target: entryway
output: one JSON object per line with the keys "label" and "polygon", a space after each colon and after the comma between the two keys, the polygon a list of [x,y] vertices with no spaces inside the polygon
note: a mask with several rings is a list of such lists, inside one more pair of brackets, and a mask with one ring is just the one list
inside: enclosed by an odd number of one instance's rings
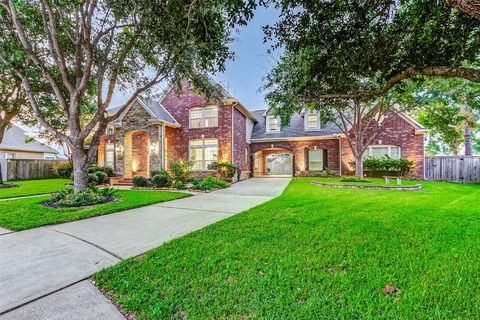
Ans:
{"label": "entryway", "polygon": [[270,149],[264,149],[259,151],[255,153],[253,162],[254,168],[254,176],[259,177],[293,177],[294,168],[294,156],[289,150],[276,148],[272,148]]}

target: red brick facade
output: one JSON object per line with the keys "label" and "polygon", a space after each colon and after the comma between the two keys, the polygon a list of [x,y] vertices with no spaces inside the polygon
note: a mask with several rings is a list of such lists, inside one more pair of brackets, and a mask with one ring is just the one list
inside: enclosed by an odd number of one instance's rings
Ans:
{"label": "red brick facade", "polygon": [[[256,153],[263,150],[262,157],[270,153],[291,153],[293,157],[293,170],[296,175],[310,172],[308,155],[310,150],[323,150],[324,166],[341,175],[352,173],[348,162],[354,158],[345,138],[283,138],[279,141],[249,143],[248,138],[247,113],[239,107],[208,102],[205,98],[187,89],[179,95],[174,90],[170,90],[160,103],[178,123],[178,125],[159,121],[152,121],[151,115],[140,103],[135,102],[123,118],[121,124],[116,124],[114,135],[105,135],[101,141],[98,153],[98,163],[103,166],[105,155],[105,141],[115,142],[115,170],[121,175],[128,177],[139,174],[148,176],[150,170],[164,167],[168,168],[168,162],[173,159],[189,159],[189,141],[197,139],[218,139],[218,160],[230,162],[239,166],[243,173],[247,174],[253,170]],[[417,133],[414,125],[395,113],[386,118],[385,128],[371,144],[397,146],[401,147],[401,157],[415,161],[415,169],[412,176],[416,178],[423,178],[424,144],[424,135]],[[218,126],[206,128],[190,128],[189,108],[216,104],[218,108]]]}

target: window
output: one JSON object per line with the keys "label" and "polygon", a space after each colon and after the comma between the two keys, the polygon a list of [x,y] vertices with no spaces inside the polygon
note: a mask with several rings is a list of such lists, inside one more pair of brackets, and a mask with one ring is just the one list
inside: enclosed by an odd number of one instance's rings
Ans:
{"label": "window", "polygon": [[309,155],[308,153],[309,158],[309,162],[308,163],[309,167],[309,171],[318,171],[323,170],[323,149],[320,149],[316,150],[309,150]]}
{"label": "window", "polygon": [[280,132],[280,120],[278,117],[268,116],[267,117],[267,132]]}
{"label": "window", "polygon": [[115,148],[113,143],[107,143],[105,146],[105,166],[113,169],[114,167],[114,158]]}
{"label": "window", "polygon": [[56,156],[55,158],[55,154],[48,153],[44,153],[44,160],[55,160]]}
{"label": "window", "polygon": [[318,112],[309,110],[306,114],[306,126],[305,124],[306,130],[312,130],[319,129],[320,127],[319,113]]}
{"label": "window", "polygon": [[201,107],[191,108],[189,112],[189,124],[190,128],[197,128],[214,127],[218,127],[218,106],[207,106],[205,107]]}
{"label": "window", "polygon": [[390,146],[376,145],[372,145],[374,146],[370,146],[365,150],[364,157],[368,157],[379,158],[386,156],[387,156],[393,159],[400,159],[401,157],[401,148],[397,146]]}
{"label": "window", "polygon": [[209,170],[208,168],[213,162],[217,161],[218,157],[218,139],[200,139],[198,140],[190,140],[189,145],[189,158],[192,163],[192,170],[197,171],[202,171]]}
{"label": "window", "polygon": [[0,159],[15,159],[15,153],[0,153]]}
{"label": "window", "polygon": [[114,134],[114,128],[109,126],[108,128],[107,126],[106,133],[108,135]]}

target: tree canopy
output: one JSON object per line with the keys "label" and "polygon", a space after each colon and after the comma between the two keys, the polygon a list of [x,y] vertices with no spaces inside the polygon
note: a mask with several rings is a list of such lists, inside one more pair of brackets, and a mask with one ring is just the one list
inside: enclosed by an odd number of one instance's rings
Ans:
{"label": "tree canopy", "polygon": [[273,25],[264,27],[267,40],[275,41],[273,48],[283,47],[285,51],[277,64],[266,78],[267,97],[272,103],[287,107],[287,101],[331,101],[337,99],[355,99],[366,100],[383,95],[406,79],[424,76],[458,77],[480,83],[480,69],[466,66],[480,58],[480,20],[457,10],[444,1],[436,0],[396,1],[392,0],[382,1],[348,0],[329,1],[273,0],[274,5],[281,11],[280,20]]}

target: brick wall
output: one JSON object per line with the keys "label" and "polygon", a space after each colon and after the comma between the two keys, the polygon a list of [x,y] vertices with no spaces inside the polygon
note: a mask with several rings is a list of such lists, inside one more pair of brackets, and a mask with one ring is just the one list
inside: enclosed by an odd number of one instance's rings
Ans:
{"label": "brick wall", "polygon": [[339,168],[339,139],[328,139],[326,140],[293,141],[272,142],[252,143],[251,148],[251,152],[254,153],[261,150],[271,148],[281,148],[289,151],[295,155],[295,165],[294,170],[297,175],[305,171],[306,168],[305,163],[306,162],[305,155],[305,148],[312,149],[327,149],[327,167],[330,169],[338,172]]}
{"label": "brick wall", "polygon": [[246,117],[234,107],[233,136],[234,134],[234,159],[233,163],[239,166],[242,171],[250,171],[249,159],[250,159],[249,155],[250,151],[249,145],[246,141]]}
{"label": "brick wall", "polygon": [[[167,144],[167,159],[177,158],[188,159],[188,154],[189,140],[214,138],[218,139],[219,149],[218,159],[231,162],[231,128],[232,106],[228,105],[219,105],[218,112],[218,126],[209,128],[189,128],[189,109],[195,107],[209,105],[203,96],[197,94],[189,90],[185,90],[179,96],[175,90],[171,90],[164,98],[161,103],[170,114],[178,121],[181,126],[180,128],[167,128],[166,132]],[[218,105],[218,103],[210,103],[213,105]]]}
{"label": "brick wall", "polygon": [[[415,127],[413,126],[401,117],[394,113],[390,113],[385,120],[384,128],[378,135],[370,145],[391,145],[401,147],[401,157],[414,161],[415,167],[410,176],[414,178],[423,179],[424,177],[424,134],[415,134]],[[342,146],[342,173],[343,175],[352,173],[352,169],[348,163],[354,159],[353,154],[345,138],[342,138],[341,144]]]}

